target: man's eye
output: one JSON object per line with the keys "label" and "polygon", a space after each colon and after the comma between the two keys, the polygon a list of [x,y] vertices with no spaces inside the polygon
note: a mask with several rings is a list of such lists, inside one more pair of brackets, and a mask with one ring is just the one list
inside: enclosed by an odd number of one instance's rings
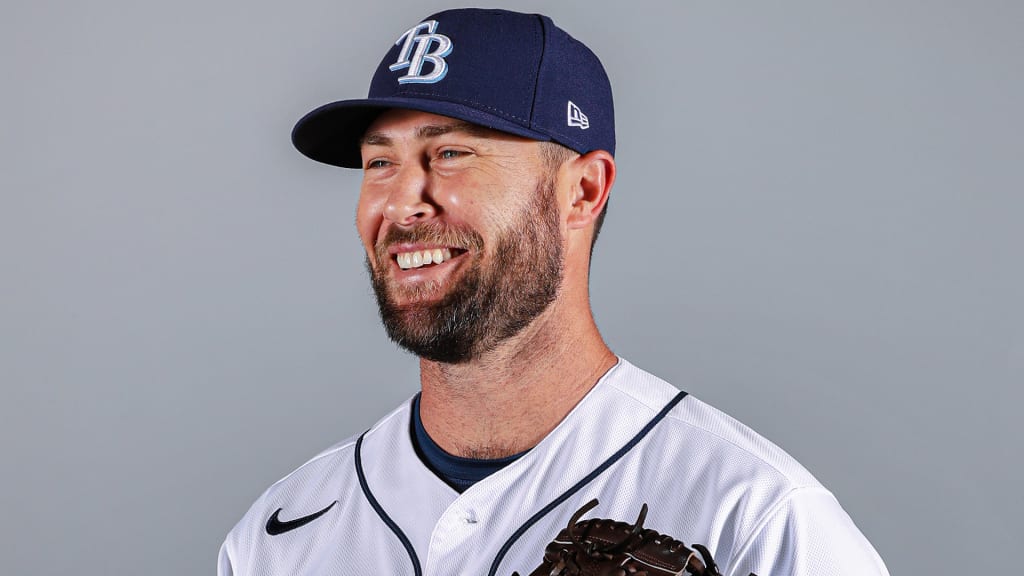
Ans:
{"label": "man's eye", "polygon": [[388,166],[388,161],[381,159],[370,160],[366,165],[366,169],[382,168]]}
{"label": "man's eye", "polygon": [[444,149],[439,152],[438,156],[442,159],[455,159],[465,155],[466,153],[462,151],[453,149]]}

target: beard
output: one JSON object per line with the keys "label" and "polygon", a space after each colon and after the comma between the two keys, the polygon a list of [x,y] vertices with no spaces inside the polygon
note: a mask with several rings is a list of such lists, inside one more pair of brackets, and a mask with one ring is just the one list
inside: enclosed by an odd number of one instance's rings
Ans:
{"label": "beard", "polygon": [[[530,203],[512,218],[496,237],[491,264],[482,263],[484,240],[476,231],[432,222],[409,229],[392,228],[376,249],[376,267],[367,257],[367,265],[378,303],[380,316],[390,339],[403,348],[424,359],[451,364],[464,363],[480,357],[523,330],[555,300],[561,284],[563,268],[563,255],[558,208],[554,196],[554,180],[549,178],[539,184]],[[399,288],[390,283],[387,275],[391,265],[387,247],[397,242],[420,242],[465,248],[473,261],[462,264],[464,269],[445,295],[438,300],[428,301],[426,296],[441,290],[442,286],[432,283],[400,289],[410,304],[396,304]]]}

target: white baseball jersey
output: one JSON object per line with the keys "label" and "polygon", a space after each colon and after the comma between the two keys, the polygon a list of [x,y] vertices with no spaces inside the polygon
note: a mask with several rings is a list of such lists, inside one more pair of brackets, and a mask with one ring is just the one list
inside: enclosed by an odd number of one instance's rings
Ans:
{"label": "white baseball jersey", "polygon": [[574,512],[594,497],[601,503],[586,516],[634,522],[644,502],[650,507],[644,526],[690,544],[704,544],[710,549],[724,576],[840,576],[889,575],[882,561],[833,496],[789,455],[742,424],[621,359],[547,437],[516,461],[459,494],[420,462],[411,440],[411,402],[405,403],[363,434],[326,450],[269,488],[229,534],[220,551],[218,576],[315,575],[325,576],[406,575],[510,576],[514,570],[527,575],[542,561],[544,547],[564,528]]}

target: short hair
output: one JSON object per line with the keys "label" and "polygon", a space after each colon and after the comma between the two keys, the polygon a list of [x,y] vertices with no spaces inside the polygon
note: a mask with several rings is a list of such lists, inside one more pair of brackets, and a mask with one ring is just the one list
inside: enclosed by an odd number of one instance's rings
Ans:
{"label": "short hair", "polygon": [[[556,142],[543,142],[538,142],[541,146],[541,155],[549,174],[553,177],[559,168],[566,162],[580,156],[579,153],[563,145]],[[594,230],[591,245],[591,255],[603,224],[608,208],[608,202],[606,201],[605,205],[595,221],[594,226]]]}

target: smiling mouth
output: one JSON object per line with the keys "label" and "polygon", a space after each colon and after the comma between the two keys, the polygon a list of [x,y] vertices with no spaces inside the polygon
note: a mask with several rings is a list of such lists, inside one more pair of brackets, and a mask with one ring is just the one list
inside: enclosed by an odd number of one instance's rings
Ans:
{"label": "smiling mouth", "polygon": [[394,255],[394,258],[400,268],[406,270],[420,268],[427,266],[437,265],[456,257],[465,252],[465,250],[454,248],[436,248],[430,249],[404,252],[400,252]]}

